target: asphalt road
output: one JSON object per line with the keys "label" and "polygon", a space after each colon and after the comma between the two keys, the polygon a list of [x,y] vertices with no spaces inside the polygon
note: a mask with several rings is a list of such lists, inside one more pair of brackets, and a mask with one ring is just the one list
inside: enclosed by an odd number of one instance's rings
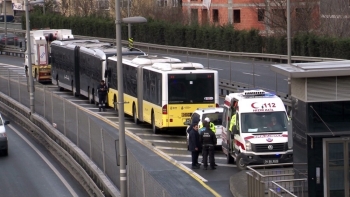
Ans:
{"label": "asphalt road", "polygon": [[[170,56],[176,57],[184,61],[200,62],[205,66],[209,66],[209,68],[218,70],[220,78],[248,84],[255,84],[257,86],[273,90],[276,90],[276,74],[270,70],[270,63],[258,61],[240,60],[232,60],[231,63],[227,60],[220,58],[212,59],[208,61],[205,57],[192,57],[182,56],[178,54],[173,54]],[[157,135],[152,133],[150,126],[144,124],[138,125],[132,124],[132,117],[126,117],[126,128],[144,140],[152,143],[156,147],[186,166],[190,167],[191,158],[190,153],[187,151],[185,135],[181,133],[170,133]],[[235,165],[227,165],[225,156],[219,148],[216,152],[216,163],[219,165],[217,170],[207,170],[207,171],[200,169],[193,171],[209,182],[206,183],[210,186],[222,196],[231,196],[231,193],[229,189],[229,177],[239,172]],[[69,92],[59,92],[56,87],[50,86],[49,89],[59,95],[86,108],[95,113],[97,113],[112,121],[118,121],[118,117],[113,117],[114,112],[111,108],[106,112],[98,112],[98,108],[94,105],[88,104],[87,99],[83,98],[78,99]],[[22,66],[24,59],[5,56],[0,56],[0,62],[13,65]],[[277,76],[277,90],[283,92],[287,92],[287,80],[282,76]]]}
{"label": "asphalt road", "polygon": [[[10,126],[6,126],[6,129],[9,140],[9,156],[0,155],[0,196],[10,196],[23,197],[34,196],[38,197],[45,196],[55,197],[74,196],[89,196],[83,188],[70,174],[47,150],[44,146],[39,143],[25,130],[11,121]],[[2,117],[6,120],[9,120],[5,117]]]}
{"label": "asphalt road", "polygon": [[[208,58],[203,55],[188,55],[176,53],[167,53],[163,51],[152,50],[148,52],[152,55],[158,55],[169,56],[181,59],[183,61],[188,61],[200,63],[206,67],[211,69],[218,70],[220,79],[224,79],[241,83],[252,85],[252,87],[261,88],[268,90],[272,92],[279,92],[288,93],[288,88],[287,79],[285,76],[278,74],[274,72],[270,69],[271,65],[276,63],[271,62],[261,61],[255,61],[247,59],[231,58],[232,59],[222,57],[212,56]],[[19,59],[14,58],[1,56],[0,62],[5,63],[22,66],[24,62],[24,60],[20,58],[16,58]]]}
{"label": "asphalt road", "polygon": [[270,69],[271,65],[277,63],[262,61],[255,61],[247,59],[232,58],[226,57],[210,56],[209,59],[204,55],[190,55],[175,53],[166,53],[163,51],[152,50],[148,52],[152,55],[156,54],[157,55],[169,56],[181,59],[183,61],[187,61],[200,63],[204,66],[211,69],[218,70],[220,79],[224,79],[251,85],[254,87],[259,87],[263,88],[272,92],[279,92],[288,93],[288,86],[287,79],[285,76],[278,74],[274,72]]}

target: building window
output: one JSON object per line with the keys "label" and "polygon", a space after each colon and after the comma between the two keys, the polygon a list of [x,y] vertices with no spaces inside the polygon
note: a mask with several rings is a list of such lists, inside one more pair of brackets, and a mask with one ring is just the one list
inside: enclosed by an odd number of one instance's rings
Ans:
{"label": "building window", "polygon": [[234,10],[233,13],[234,17],[233,15],[234,21],[234,23],[241,23],[241,11],[239,10]]}
{"label": "building window", "polygon": [[98,2],[97,0],[98,6],[98,8],[102,10],[106,10],[109,9],[109,1],[107,0],[99,0]]}
{"label": "building window", "polygon": [[191,9],[191,22],[194,23],[198,23],[198,9]]}
{"label": "building window", "polygon": [[202,24],[207,24],[208,22],[208,10],[207,9],[203,9],[202,12]]}
{"label": "building window", "polygon": [[219,10],[217,9],[213,9],[213,22],[216,22],[214,23],[219,22]]}
{"label": "building window", "polygon": [[265,15],[265,9],[258,9],[258,21],[264,21]]}
{"label": "building window", "polygon": [[157,3],[159,7],[166,7],[167,5],[167,0],[158,0]]}

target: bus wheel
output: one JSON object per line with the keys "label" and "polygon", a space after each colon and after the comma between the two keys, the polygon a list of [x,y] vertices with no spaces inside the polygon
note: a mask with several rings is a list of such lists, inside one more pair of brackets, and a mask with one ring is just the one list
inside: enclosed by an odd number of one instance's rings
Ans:
{"label": "bus wheel", "polygon": [[133,119],[135,124],[138,124],[138,118],[137,117],[135,104],[133,104]]}
{"label": "bus wheel", "polygon": [[236,158],[236,163],[237,167],[241,170],[245,170],[247,166],[244,162],[243,158],[241,154],[238,154]]}
{"label": "bus wheel", "polygon": [[155,123],[154,113],[152,111],[151,120],[152,126],[152,130],[154,134],[158,134],[158,130],[157,129]]}

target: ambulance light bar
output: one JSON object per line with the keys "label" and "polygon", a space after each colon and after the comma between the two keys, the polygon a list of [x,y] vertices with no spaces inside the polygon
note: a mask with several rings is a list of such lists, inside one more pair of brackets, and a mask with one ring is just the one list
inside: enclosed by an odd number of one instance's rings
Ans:
{"label": "ambulance light bar", "polygon": [[266,92],[263,90],[245,90],[243,93],[243,95],[248,96],[260,96],[258,95],[262,96],[260,95],[265,95]]}

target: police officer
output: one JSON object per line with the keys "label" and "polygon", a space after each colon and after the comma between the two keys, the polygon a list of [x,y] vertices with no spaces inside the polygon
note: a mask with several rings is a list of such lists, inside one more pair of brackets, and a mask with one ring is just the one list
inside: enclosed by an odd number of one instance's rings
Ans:
{"label": "police officer", "polygon": [[[207,117],[203,120],[207,122],[208,122],[211,130],[215,133],[216,133],[216,129],[214,123],[210,122],[210,118],[208,117]],[[203,128],[203,124],[202,121],[199,125],[199,129]]]}
{"label": "police officer", "polygon": [[104,81],[105,80],[101,80],[100,85],[98,87],[99,104],[99,110],[101,113],[101,108],[103,108],[103,111],[107,111],[105,109],[105,105],[107,93],[107,87]]}
{"label": "police officer", "polygon": [[206,170],[208,165],[208,161],[207,160],[209,154],[209,156],[210,166],[212,170],[216,169],[215,164],[214,158],[215,146],[217,144],[217,140],[215,134],[210,128],[209,123],[205,121],[203,124],[203,125],[206,129],[200,134],[200,141],[202,145],[204,169]]}
{"label": "police officer", "polygon": [[[203,122],[199,123],[199,132],[200,134],[204,132],[202,131],[205,131],[206,128],[202,125],[205,125],[205,123],[208,123],[210,128],[210,131],[211,129],[214,133],[214,134],[216,133],[216,129],[214,124],[211,122],[210,121],[209,117],[206,117]],[[203,151],[202,152],[202,163],[204,162],[204,158],[203,160],[204,156]],[[214,159],[214,166],[218,166],[217,165],[215,162],[215,157]]]}

